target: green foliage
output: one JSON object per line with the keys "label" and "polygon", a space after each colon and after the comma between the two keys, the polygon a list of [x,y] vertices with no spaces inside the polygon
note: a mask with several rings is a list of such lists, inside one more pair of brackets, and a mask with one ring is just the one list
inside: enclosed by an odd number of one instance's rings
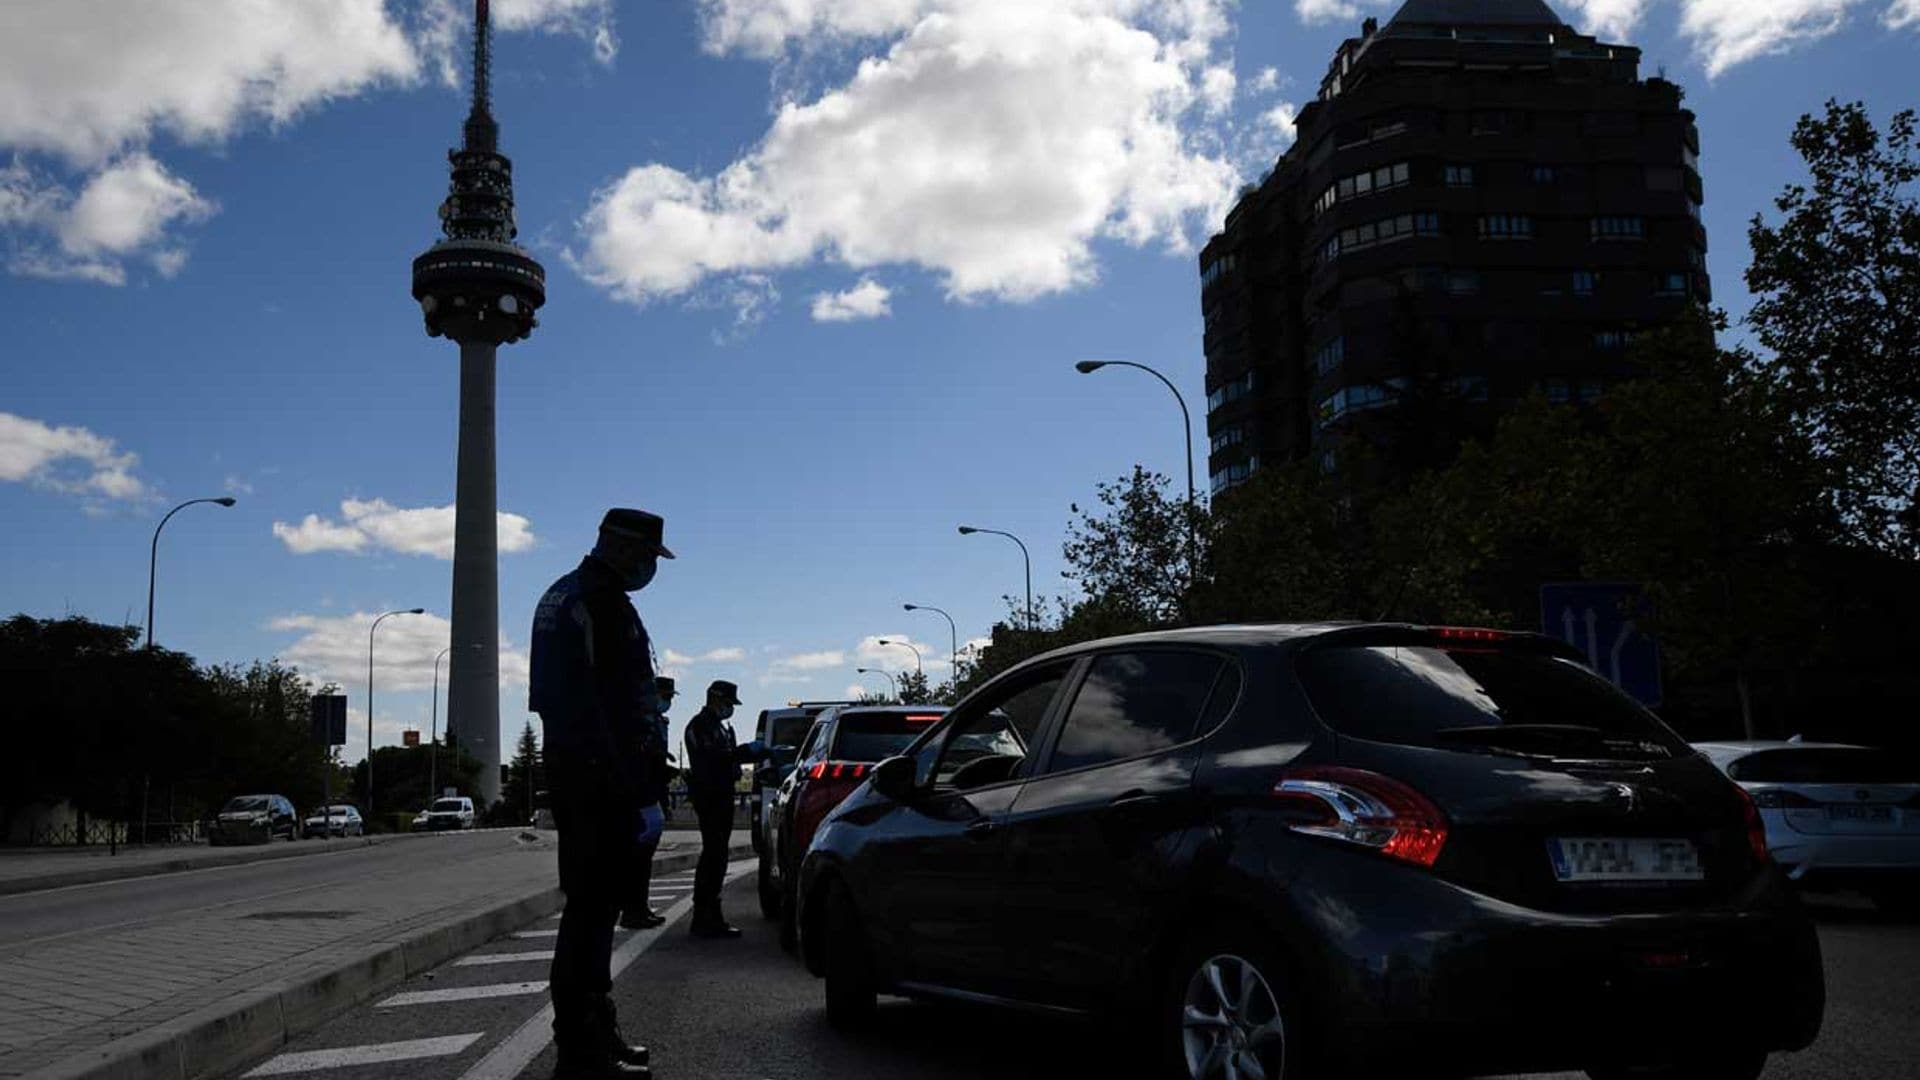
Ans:
{"label": "green foliage", "polygon": [[1920,554],[1920,286],[1920,155],[1916,154],[1916,113],[1911,109],[1893,115],[1884,133],[1875,128],[1863,104],[1828,102],[1823,116],[1803,115],[1794,131],[1791,144],[1807,165],[1811,183],[1788,186],[1774,204],[1783,217],[1777,226],[1756,215],[1748,229],[1753,258],[1745,279],[1757,299],[1748,319],[1774,358],[1751,368],[1783,392],[1796,424],[1835,471],[1837,482],[1830,494],[1853,542],[1907,558]]}
{"label": "green foliage", "polygon": [[928,679],[922,671],[910,671],[897,676],[899,687],[899,699],[902,704],[924,704],[930,702],[931,690]]}

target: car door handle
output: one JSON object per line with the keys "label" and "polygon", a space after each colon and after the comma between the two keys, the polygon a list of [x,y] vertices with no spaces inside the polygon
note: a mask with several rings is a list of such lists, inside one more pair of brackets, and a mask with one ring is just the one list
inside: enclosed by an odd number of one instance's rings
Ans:
{"label": "car door handle", "polygon": [[997,824],[992,819],[981,819],[968,824],[964,829],[965,836],[971,840],[983,840],[989,837],[997,828]]}
{"label": "car door handle", "polygon": [[1168,801],[1164,796],[1135,791],[1118,796],[1108,804],[1110,809],[1121,811],[1136,812],[1148,810],[1164,806]]}

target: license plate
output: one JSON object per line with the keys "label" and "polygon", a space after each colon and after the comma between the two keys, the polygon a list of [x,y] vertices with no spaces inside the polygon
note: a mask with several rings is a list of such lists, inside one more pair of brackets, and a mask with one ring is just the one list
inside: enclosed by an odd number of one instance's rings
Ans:
{"label": "license plate", "polygon": [[1830,804],[1827,808],[1828,817],[1833,820],[1881,823],[1891,823],[1894,819],[1893,807],[1887,806],[1859,805],[1850,804]]}
{"label": "license plate", "polygon": [[1556,878],[1562,882],[1687,882],[1704,880],[1704,874],[1695,845],[1684,838],[1600,837],[1574,837],[1549,840],[1548,849]]}

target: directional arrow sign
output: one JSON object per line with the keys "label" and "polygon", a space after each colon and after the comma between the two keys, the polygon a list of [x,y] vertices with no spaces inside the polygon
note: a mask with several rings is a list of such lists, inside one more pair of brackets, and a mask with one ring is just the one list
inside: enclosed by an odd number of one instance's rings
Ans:
{"label": "directional arrow sign", "polygon": [[1584,582],[1548,583],[1540,586],[1542,632],[1561,638],[1586,655],[1591,668],[1648,707],[1656,707],[1663,701],[1658,642],[1637,627],[1650,610],[1643,588],[1632,584]]}

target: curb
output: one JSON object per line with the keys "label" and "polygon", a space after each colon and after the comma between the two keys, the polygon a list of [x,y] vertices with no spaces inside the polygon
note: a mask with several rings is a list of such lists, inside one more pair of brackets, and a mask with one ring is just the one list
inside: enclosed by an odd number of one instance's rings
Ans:
{"label": "curb", "polygon": [[[331,969],[298,980],[262,985],[123,1039],[26,1074],[21,1080],[196,1080],[229,1072],[258,1058],[360,1004],[475,947],[560,910],[565,900],[556,886],[395,940],[372,946],[343,959]],[[655,873],[685,870],[698,863],[698,851],[657,857]],[[730,859],[752,854],[747,846],[729,847]]]}
{"label": "curb", "polygon": [[315,855],[381,844],[430,834],[378,834],[370,836],[325,841],[318,845],[308,845],[304,841],[283,846],[270,843],[257,849],[225,854],[202,851],[163,861],[102,866],[35,876],[0,879],[0,896],[13,895],[83,885]]}

